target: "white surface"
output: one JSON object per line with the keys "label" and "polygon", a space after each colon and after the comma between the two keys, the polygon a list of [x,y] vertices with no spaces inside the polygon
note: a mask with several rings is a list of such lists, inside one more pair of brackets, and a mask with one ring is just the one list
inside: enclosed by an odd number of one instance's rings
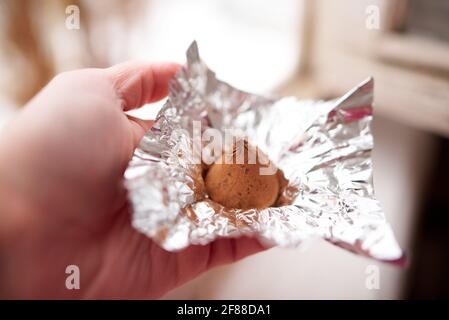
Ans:
{"label": "white surface", "polygon": [[132,55],[142,59],[153,61],[170,60],[185,62],[185,51],[192,41],[196,39],[199,46],[200,54],[212,69],[223,79],[242,89],[262,93],[269,91],[294,72],[298,56],[298,45],[297,18],[301,10],[295,0],[241,1],[231,0],[207,1],[154,0],[149,8],[148,16],[145,20],[145,33],[136,31],[134,35],[139,41],[132,41]]}
{"label": "white surface", "polygon": [[[299,55],[298,19],[301,9],[300,2],[295,0],[242,1],[234,0],[226,0],[210,1],[154,0],[149,7],[143,26],[139,25],[131,35],[130,44],[132,57],[147,61],[175,61],[181,63],[185,63],[185,51],[193,40],[197,40],[201,57],[216,74],[221,79],[241,89],[257,93],[267,94],[294,74]],[[136,116],[147,119],[154,118],[163,103],[159,103],[131,113]]]}

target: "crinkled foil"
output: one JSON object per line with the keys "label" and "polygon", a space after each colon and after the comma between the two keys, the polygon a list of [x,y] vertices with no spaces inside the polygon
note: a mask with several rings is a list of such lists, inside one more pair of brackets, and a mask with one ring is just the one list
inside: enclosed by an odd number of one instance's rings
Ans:
{"label": "crinkled foil", "polygon": [[[220,237],[256,236],[263,244],[287,247],[296,246],[308,239],[319,237],[353,252],[384,261],[399,263],[403,260],[403,253],[396,241],[379,203],[374,196],[371,152],[373,148],[373,139],[370,128],[372,117],[373,79],[367,79],[339,99],[328,101],[306,101],[291,97],[272,99],[241,91],[217,79],[214,74],[200,59],[195,41],[187,51],[187,63],[170,83],[169,98],[159,113],[153,127],[142,139],[125,174],[125,182],[133,209],[132,223],[135,228],[150,237],[166,250],[173,251],[195,244],[206,244]],[[284,174],[289,183],[283,192],[284,205],[260,210],[228,210],[210,200],[199,195],[204,187],[199,166],[194,164],[192,146],[192,120],[200,121],[202,131],[209,127],[223,130],[230,128],[245,132],[249,140],[263,150]]]}

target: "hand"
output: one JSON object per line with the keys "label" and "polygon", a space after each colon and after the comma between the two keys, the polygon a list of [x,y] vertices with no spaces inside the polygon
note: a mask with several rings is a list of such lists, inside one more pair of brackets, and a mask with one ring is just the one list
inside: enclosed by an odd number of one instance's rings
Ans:
{"label": "hand", "polygon": [[[175,64],[152,64],[125,63],[108,69],[89,69],[63,73],[50,82],[0,134],[0,295],[9,298],[156,298],[213,267],[235,261],[263,249],[257,240],[247,238],[218,240],[206,246],[192,246],[178,253],[166,252],[148,238],[133,229],[130,222],[131,211],[122,182],[123,173],[141,137],[151,127],[151,122],[129,117],[123,112],[161,99],[167,94],[168,80],[173,77],[179,66]],[[77,265],[80,270],[80,290],[68,290],[65,285],[67,265]]]}

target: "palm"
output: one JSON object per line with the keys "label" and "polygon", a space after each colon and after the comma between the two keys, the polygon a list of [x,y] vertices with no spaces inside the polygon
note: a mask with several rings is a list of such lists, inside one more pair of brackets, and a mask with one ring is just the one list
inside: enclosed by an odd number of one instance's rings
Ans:
{"label": "palm", "polygon": [[[28,279],[28,287],[36,287],[47,296],[120,297],[158,297],[173,288],[193,278],[213,266],[234,261],[262,249],[257,241],[249,239],[219,240],[207,246],[193,246],[179,253],[169,253],[161,249],[149,239],[132,228],[130,221],[131,212],[122,183],[123,173],[136,145],[151,124],[125,116],[124,111],[161,98],[166,95],[168,81],[177,69],[176,65],[144,66],[125,64],[106,70],[93,69],[74,72],[56,79],[34,99],[11,127],[9,133],[13,135],[16,143],[10,157],[23,168],[22,175],[29,177],[26,188],[38,210],[33,210],[32,219],[39,226],[10,249],[30,253],[22,260],[31,259],[34,264],[23,267],[22,273],[33,274],[31,267],[40,271],[39,277]],[[65,269],[69,265],[78,265],[81,273],[81,289],[72,291],[64,289]],[[33,157],[25,156],[29,149],[19,147],[33,145]],[[19,185],[18,190],[26,187]]]}

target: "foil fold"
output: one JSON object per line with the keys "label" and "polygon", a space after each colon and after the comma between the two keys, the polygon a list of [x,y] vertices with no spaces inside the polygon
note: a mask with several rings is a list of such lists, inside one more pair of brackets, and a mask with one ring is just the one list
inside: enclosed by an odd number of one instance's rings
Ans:
{"label": "foil fold", "polygon": [[[294,97],[268,98],[241,91],[218,79],[200,58],[196,41],[187,50],[187,64],[182,67],[170,84],[168,100],[158,114],[154,125],[142,139],[125,173],[125,181],[133,211],[132,224],[139,231],[150,237],[166,250],[175,251],[191,245],[206,244],[220,237],[238,237],[244,235],[256,237],[263,243],[271,246],[294,247],[309,239],[322,238],[347,250],[382,261],[402,263],[404,256],[374,194],[371,152],[373,148],[371,129],[374,80],[370,77],[338,99],[330,101],[316,101],[300,100]],[[219,130],[236,129],[242,132],[270,158],[289,181],[282,195],[285,200],[279,206],[260,210],[229,210],[202,196],[201,167],[194,162],[193,120],[201,124],[201,132],[211,127]]]}

